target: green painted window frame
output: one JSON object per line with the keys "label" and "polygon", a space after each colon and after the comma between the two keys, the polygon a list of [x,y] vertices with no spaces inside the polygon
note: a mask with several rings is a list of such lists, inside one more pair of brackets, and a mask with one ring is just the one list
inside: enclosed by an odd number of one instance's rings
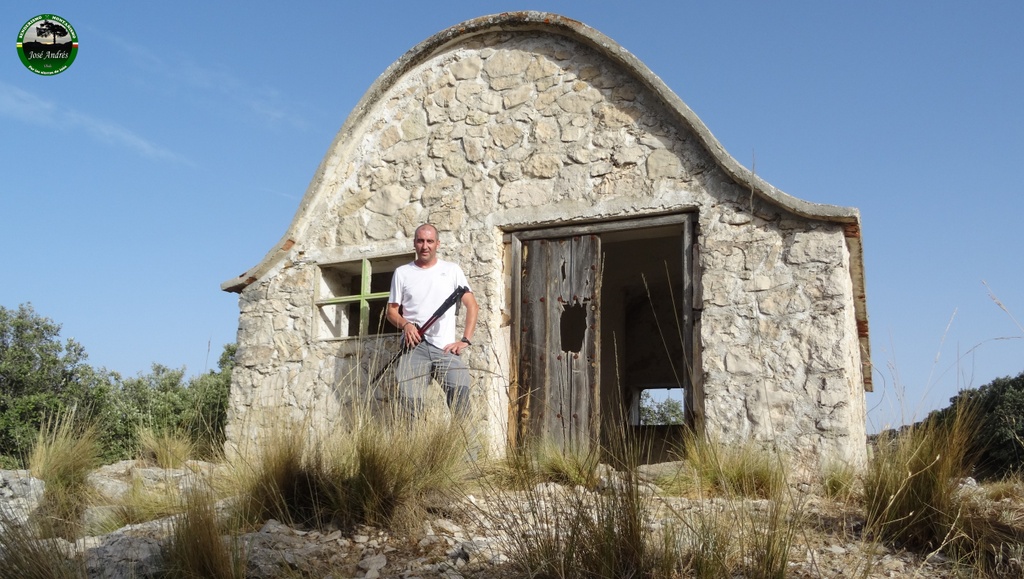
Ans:
{"label": "green painted window frame", "polygon": [[[318,268],[314,299],[318,316],[316,332],[319,339],[324,340],[355,338],[387,334],[395,331],[384,321],[380,333],[371,327],[371,302],[388,299],[389,291],[371,291],[374,273],[393,273],[399,263],[405,263],[408,257],[400,257],[366,258],[340,263],[320,264]],[[332,306],[348,306],[354,304],[358,322],[358,328],[355,334],[343,331],[341,323],[332,330],[325,310]],[[346,290],[342,296],[336,287],[333,292],[328,289],[333,285],[347,285],[338,280],[350,280],[358,276],[358,288],[354,290]],[[322,332],[324,324],[328,325],[327,332]],[[358,273],[352,270],[358,264]]]}

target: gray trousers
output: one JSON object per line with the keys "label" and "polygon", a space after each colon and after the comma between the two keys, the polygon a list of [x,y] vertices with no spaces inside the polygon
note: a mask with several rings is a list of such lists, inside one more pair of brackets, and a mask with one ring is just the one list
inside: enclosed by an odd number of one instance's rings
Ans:
{"label": "gray trousers", "polygon": [[424,340],[413,349],[400,358],[396,372],[399,395],[405,409],[414,418],[422,414],[431,378],[435,377],[441,385],[445,393],[446,401],[454,416],[465,417],[469,410],[470,377],[468,367],[459,356],[448,353]]}

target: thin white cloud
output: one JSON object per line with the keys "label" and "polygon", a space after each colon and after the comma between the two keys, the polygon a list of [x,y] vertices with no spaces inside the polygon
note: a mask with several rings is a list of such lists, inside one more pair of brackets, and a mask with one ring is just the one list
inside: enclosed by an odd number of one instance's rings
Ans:
{"label": "thin white cloud", "polygon": [[298,195],[294,193],[287,192],[276,189],[264,188],[257,188],[256,190],[261,192],[270,194],[276,197],[282,198],[291,201],[297,201],[302,199],[302,195]]}
{"label": "thin white cloud", "polygon": [[74,125],[81,127],[96,138],[102,141],[114,144],[118,144],[133,149],[147,157],[182,162],[186,162],[184,158],[168,150],[158,146],[117,124],[72,111],[63,114],[67,120]]}
{"label": "thin white cloud", "polygon": [[46,101],[27,91],[0,82],[0,115],[40,124],[52,124],[52,120],[55,113],[55,106],[50,102]]}
{"label": "thin white cloud", "polygon": [[33,125],[71,129],[79,129],[98,141],[128,148],[146,157],[177,162],[188,162],[185,158],[142,137],[130,130],[112,121],[85,114],[70,108],[65,108],[25,90],[0,82],[0,115]]}
{"label": "thin white cloud", "polygon": [[194,97],[214,97],[207,101],[221,106],[227,102],[235,110],[247,110],[262,121],[289,125],[296,128],[306,128],[310,125],[304,118],[292,112],[294,106],[284,102],[279,91],[266,85],[252,85],[223,68],[207,66],[188,59],[169,60],[143,46],[131,43],[119,37],[113,36],[106,39],[122,48],[125,54],[131,55],[141,67],[150,72],[156,71],[161,73],[171,82],[179,86]]}

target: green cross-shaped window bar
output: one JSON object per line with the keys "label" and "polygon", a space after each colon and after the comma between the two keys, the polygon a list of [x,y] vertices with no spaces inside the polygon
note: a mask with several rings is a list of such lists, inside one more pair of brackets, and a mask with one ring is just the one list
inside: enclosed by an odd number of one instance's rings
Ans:
{"label": "green cross-shaped window bar", "polygon": [[316,305],[320,306],[359,303],[359,336],[366,336],[369,332],[369,301],[389,297],[389,292],[370,293],[372,270],[370,260],[364,259],[361,262],[361,274],[359,295],[335,297],[317,300]]}

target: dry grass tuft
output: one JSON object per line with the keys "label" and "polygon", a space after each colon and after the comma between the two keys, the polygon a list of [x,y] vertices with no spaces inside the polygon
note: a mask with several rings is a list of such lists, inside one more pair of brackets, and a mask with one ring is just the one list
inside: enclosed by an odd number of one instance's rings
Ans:
{"label": "dry grass tuft", "polygon": [[923,552],[943,552],[961,565],[972,568],[983,575],[994,572],[1008,555],[1024,544],[1024,527],[1019,520],[1005,521],[998,513],[985,507],[986,502],[965,482],[972,466],[972,457],[968,454],[973,445],[979,421],[978,409],[968,404],[953,407],[945,417],[937,416],[879,440],[864,482],[864,504],[868,533],[879,540]]}
{"label": "dry grass tuft", "polygon": [[586,451],[574,450],[564,451],[556,445],[548,441],[527,445],[523,448],[510,448],[502,458],[483,467],[484,473],[492,485],[509,490],[527,490],[541,483],[553,483],[570,486],[580,486],[593,489],[598,483],[598,467],[600,463],[600,450],[592,448]]}
{"label": "dry grass tuft", "polygon": [[100,463],[100,450],[96,428],[92,425],[82,425],[77,422],[74,409],[48,419],[44,423],[31,453],[29,462],[31,475],[46,482],[46,486],[39,508],[34,515],[38,518],[39,529],[43,537],[60,537],[70,540],[76,539],[81,529],[81,516],[92,492],[87,477]]}
{"label": "dry grass tuft", "polygon": [[317,489],[312,487],[311,474],[306,467],[307,443],[301,429],[284,427],[267,434],[255,452],[234,461],[236,494],[240,497],[238,508],[239,523],[243,525],[255,525],[274,518],[287,524],[299,524],[311,522],[317,518],[309,516],[309,509],[318,502]]}
{"label": "dry grass tuft", "polygon": [[335,440],[321,471],[333,474],[325,481],[337,522],[346,526],[362,524],[411,528],[421,519],[426,506],[442,497],[450,499],[460,491],[460,486],[468,474],[467,454],[469,445],[463,421],[445,416],[434,416],[426,419],[411,420],[403,419],[369,421],[356,433],[354,446]]}
{"label": "dry grass tuft", "polygon": [[685,466],[670,477],[659,480],[658,485],[668,492],[682,496],[701,497],[711,496],[728,497],[769,498],[780,496],[786,488],[787,472],[783,461],[777,455],[752,443],[732,445],[725,445],[694,436],[688,436],[685,445]]}
{"label": "dry grass tuft", "polygon": [[443,416],[427,420],[364,420],[357,431],[314,440],[306,439],[305,429],[294,428],[269,436],[258,455],[241,461],[240,500],[242,518],[251,525],[272,518],[291,524],[321,527],[331,524],[350,526],[361,524],[402,527],[415,522],[427,504],[441,495],[450,496],[458,491],[461,482],[468,473],[466,462],[468,442],[462,422]]}
{"label": "dry grass tuft", "polygon": [[677,532],[678,549],[684,554],[685,568],[697,579],[716,579],[729,576],[735,566],[736,554],[738,549],[737,540],[727,513],[713,505],[705,505],[687,515],[680,517],[682,531]]}
{"label": "dry grass tuft", "polygon": [[[508,548],[512,566],[525,576],[566,579],[588,577],[671,577],[683,572],[683,561],[678,551],[676,538],[672,531],[651,526],[650,515],[654,507],[654,495],[638,475],[640,451],[619,447],[615,453],[622,470],[607,473],[606,480],[598,481],[597,457],[601,455],[600,449],[592,447],[588,452],[562,452],[563,459],[551,460],[559,449],[549,444],[537,443],[543,452],[528,459],[516,458],[507,462],[505,468],[524,468],[524,473],[506,475],[506,479],[518,482],[540,481],[526,491],[494,489],[502,513],[513,514],[515,521],[508,535]],[[568,469],[544,470],[542,464],[570,465]],[[599,481],[604,489],[595,493]],[[575,476],[566,478],[566,470]],[[560,480],[550,480],[553,473]]]}
{"label": "dry grass tuft", "polygon": [[170,538],[163,548],[164,576],[170,579],[208,578],[213,579],[240,579],[245,577],[245,556],[240,544],[232,539],[225,540],[221,535],[225,528],[218,519],[213,496],[200,490],[186,494],[182,515],[175,520]]}
{"label": "dry grass tuft", "polygon": [[880,438],[864,482],[865,504],[868,528],[881,539],[916,549],[937,550],[947,546],[954,537],[953,531],[958,511],[957,484],[969,471],[967,452],[969,440],[973,437],[972,422],[964,412],[958,412],[952,424],[942,424],[933,420],[909,427],[894,435]]}
{"label": "dry grass tuft", "polygon": [[87,575],[83,558],[79,556],[68,557],[63,549],[61,540],[53,537],[43,538],[44,530],[31,522],[26,523],[15,520],[11,514],[0,510],[0,579],[86,579]]}
{"label": "dry grass tuft", "polygon": [[168,469],[181,468],[187,460],[191,459],[196,454],[196,445],[186,433],[173,430],[155,430],[151,428],[142,428],[139,432],[139,451],[142,459],[161,468]]}
{"label": "dry grass tuft", "polygon": [[859,498],[858,487],[858,469],[847,462],[838,462],[827,465],[823,470],[822,477],[822,490],[825,497],[834,500],[844,503],[849,503]]}
{"label": "dry grass tuft", "polygon": [[180,514],[183,510],[182,499],[173,485],[161,490],[154,490],[146,489],[140,480],[136,479],[131,482],[128,492],[119,500],[115,506],[113,517],[107,523],[102,530],[112,531],[127,525],[142,523]]}

